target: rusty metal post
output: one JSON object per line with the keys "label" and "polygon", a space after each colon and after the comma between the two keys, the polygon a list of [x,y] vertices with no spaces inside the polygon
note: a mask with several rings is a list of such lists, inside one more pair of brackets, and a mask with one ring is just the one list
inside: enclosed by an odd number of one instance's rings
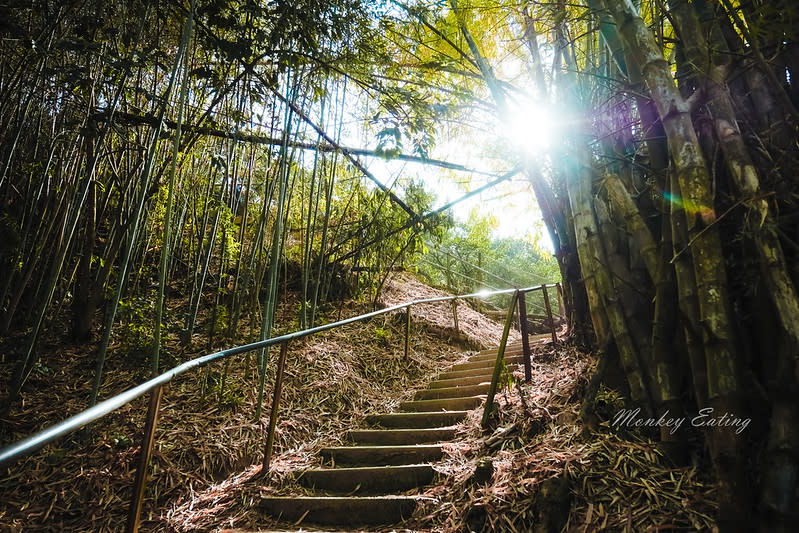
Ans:
{"label": "rusty metal post", "polygon": [[406,307],[405,337],[404,342],[404,357],[406,360],[409,359],[410,345],[411,315],[411,304]]}
{"label": "rusty metal post", "polygon": [[544,284],[542,286],[545,308],[547,315],[548,319],[550,322],[552,339],[553,343],[557,341],[556,328],[554,320],[552,313],[550,302],[547,290],[547,286]]}
{"label": "rusty metal post", "polygon": [[133,492],[125,532],[130,533],[137,533],[140,525],[140,516],[144,498],[149,466],[155,440],[155,431],[157,426],[161,401],[163,392],[163,385],[159,385],[150,392],[147,416],[145,424],[139,463],[136,473]]}
{"label": "rusty metal post", "polygon": [[457,335],[460,336],[460,332],[459,325],[457,309],[457,298],[452,300],[452,304],[454,323],[455,330]]}
{"label": "rusty metal post", "polygon": [[517,289],[513,294],[506,318],[500,344],[494,366],[492,378],[484,409],[481,425],[484,430],[488,428],[488,423],[493,406],[494,398],[497,391],[508,337],[511,327],[518,297],[520,293]]}
{"label": "rusty metal post", "polygon": [[274,391],[266,442],[265,452],[263,461],[262,472],[264,475],[268,472],[273,450],[275,433],[282,390],[283,379],[287,354],[288,343],[281,344]]}
{"label": "rusty metal post", "polygon": [[519,319],[522,341],[524,367],[525,377],[525,381],[529,383],[531,380],[531,353],[529,344],[526,301],[524,292],[520,292],[518,296],[519,315]]}

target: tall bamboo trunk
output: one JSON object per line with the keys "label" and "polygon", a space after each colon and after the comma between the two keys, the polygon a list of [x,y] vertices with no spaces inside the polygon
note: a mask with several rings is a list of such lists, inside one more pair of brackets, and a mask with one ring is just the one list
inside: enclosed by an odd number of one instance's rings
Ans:
{"label": "tall bamboo trunk", "polygon": [[600,237],[600,232],[591,202],[592,195],[591,174],[590,166],[582,165],[582,169],[573,167],[566,172],[574,177],[567,186],[574,219],[577,249],[584,280],[591,308],[591,314],[598,337],[599,346],[606,343],[606,335],[611,334],[615,340],[633,401],[644,408],[647,413],[652,414],[649,388],[640,364],[638,348],[634,341],[622,307],[621,300],[616,292],[609,274],[608,263]]}
{"label": "tall bamboo trunk", "polygon": [[[72,337],[78,341],[86,341],[91,337],[94,321],[94,310],[90,304],[92,296],[92,278],[91,274],[96,236],[97,199],[97,186],[94,174],[96,162],[95,153],[95,135],[87,135],[86,142],[86,179],[91,181],[84,217],[84,223],[82,249],[77,272],[75,292],[73,300],[73,326]],[[86,130],[93,131],[94,127],[91,123]]]}
{"label": "tall bamboo trunk", "polygon": [[[760,185],[761,180],[738,127],[734,107],[726,82],[723,60],[713,60],[711,68],[696,72],[697,78],[701,80],[709,97],[708,108],[712,115],[715,132],[730,177],[750,211],[746,217],[749,231],[757,251],[766,288],[771,296],[779,321],[788,337],[787,349],[778,351],[779,368],[772,415],[769,447],[771,451],[764,479],[763,504],[770,512],[775,522],[770,522],[767,527],[787,530],[791,510],[784,498],[776,498],[776,494],[795,493],[799,479],[799,431],[791,429],[799,418],[799,404],[786,393],[799,390],[799,383],[797,359],[799,355],[799,301],[777,234],[777,223]],[[715,59],[710,47],[704,38],[698,17],[692,7],[683,0],[670,0],[683,42],[687,43],[686,54],[689,64],[695,64],[703,58]]]}
{"label": "tall bamboo trunk", "polygon": [[[631,3],[620,0],[605,0],[633,57],[639,66],[657,107],[666,132],[682,196],[680,200],[686,208],[688,237],[695,275],[703,344],[706,356],[708,402],[717,414],[728,413],[732,416],[742,417],[746,414],[741,403],[741,378],[734,336],[730,324],[726,276],[719,232],[715,222],[716,218],[710,178],[691,119],[689,106],[676,89],[669,67],[646,24],[633,10]],[[720,485],[720,522],[726,530],[741,530],[748,527],[750,514],[747,510],[751,502],[744,444],[730,427],[717,427],[710,432],[709,441]]]}
{"label": "tall bamboo trunk", "polygon": [[[673,269],[657,244],[633,200],[617,176],[608,174],[603,183],[612,206],[621,213],[624,224],[636,244],[635,248],[641,255],[655,289],[654,312],[651,335],[651,376],[657,417],[664,414],[670,417],[682,417],[685,413],[679,385],[680,379],[678,360],[674,355],[676,348],[673,339],[676,328],[676,289],[674,283]],[[681,462],[685,460],[685,445],[683,435],[661,426],[661,441],[675,460]],[[671,253],[670,229],[667,225],[663,230],[665,249]]]}
{"label": "tall bamboo trunk", "polygon": [[[652,397],[649,383],[642,364],[640,350],[642,346],[636,344],[631,325],[628,320],[629,314],[611,278],[608,256],[601,238],[601,233],[593,203],[593,168],[591,152],[585,132],[574,126],[568,133],[568,145],[573,152],[566,154],[561,154],[566,187],[574,221],[575,239],[591,308],[592,318],[598,310],[603,309],[609,331],[615,341],[622,367],[625,373],[632,400],[649,414],[653,414]],[[577,124],[585,124],[585,111],[576,76],[576,62],[571,54],[563,24],[556,26],[556,35],[565,69],[561,71],[563,92],[562,96],[567,106],[578,117]],[[560,2],[559,8],[565,13],[565,3]],[[605,344],[604,339],[599,339],[601,347]],[[596,329],[598,320],[593,322]]]}

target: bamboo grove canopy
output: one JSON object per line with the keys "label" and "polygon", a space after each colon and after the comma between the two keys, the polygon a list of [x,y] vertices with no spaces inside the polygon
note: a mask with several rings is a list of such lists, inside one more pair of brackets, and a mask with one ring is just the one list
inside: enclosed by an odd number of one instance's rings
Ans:
{"label": "bamboo grove canopy", "polygon": [[[12,410],[38,360],[37,345],[50,324],[68,320],[73,338],[84,343],[99,334],[90,404],[97,400],[113,328],[152,316],[152,323],[131,336],[155,340],[138,346],[156,374],[161,366],[162,327],[176,321],[190,343],[201,307],[214,306],[210,337],[232,334],[245,317],[259,338],[271,337],[280,280],[287,280],[288,264],[298,264],[299,324],[314,325],[320,304],[345,289],[341,279],[352,266],[366,267],[377,287],[381,273],[414,260],[451,222],[420,183],[398,178],[390,183],[371,173],[363,158],[375,156],[432,164],[438,146],[456,139],[486,140],[498,174],[520,168],[535,194],[559,263],[574,338],[600,351],[605,378],[617,375],[630,401],[649,416],[687,416],[706,408],[754,421],[745,433],[722,424],[699,431],[662,431],[659,440],[675,461],[682,461],[695,437],[706,443],[719,481],[720,524],[724,530],[795,530],[799,448],[799,354],[798,245],[799,6],[787,0],[652,0],[373,2],[354,0],[54,2],[35,0],[0,6],[0,333],[26,332],[26,343],[17,353],[5,408]],[[530,106],[556,110],[557,119],[514,135],[547,136],[550,142],[533,153],[503,140],[510,122]],[[186,298],[185,317],[164,316],[164,301],[170,293]],[[355,122],[371,136],[371,147],[348,150]],[[485,178],[457,162],[436,162],[454,173],[467,171],[477,188]],[[597,416],[588,400],[582,418],[590,426]]]}

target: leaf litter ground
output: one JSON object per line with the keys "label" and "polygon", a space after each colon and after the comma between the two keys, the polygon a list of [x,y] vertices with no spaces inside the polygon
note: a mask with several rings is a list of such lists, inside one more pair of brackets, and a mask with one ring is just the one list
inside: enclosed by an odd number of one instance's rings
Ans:
{"label": "leaf litter ground", "polygon": [[[346,429],[359,425],[366,414],[390,411],[450,364],[463,361],[471,352],[464,349],[497,345],[502,326],[460,302],[458,309],[459,329],[455,332],[451,303],[415,306],[411,358],[403,359],[403,314],[396,314],[325,333],[291,345],[271,472],[261,477],[260,461],[271,398],[271,386],[267,387],[263,416],[253,422],[258,383],[253,358],[244,357],[231,363],[223,383],[221,363],[203,373],[175,379],[166,391],[144,515],[144,531],[218,531],[230,528],[278,527],[256,512],[258,499],[267,494],[303,493],[291,473],[319,463],[318,449],[340,443]],[[445,459],[435,465],[442,481],[425,493],[433,504],[423,505],[402,531],[538,531],[551,509],[566,502],[566,531],[706,531],[714,529],[714,486],[695,468],[670,467],[650,441],[622,439],[610,432],[583,434],[577,416],[584,386],[596,362],[569,346],[536,345],[531,383],[512,386],[498,394],[499,414],[492,422],[495,430],[484,435],[479,428],[480,409],[458,426],[458,440],[447,445]],[[71,438],[55,444],[7,469],[0,481],[0,531],[119,531],[124,525],[146,404],[142,399],[95,424],[91,439]],[[90,373],[73,351],[51,346],[50,367],[59,369],[35,376],[24,406],[5,422],[16,439],[83,409]],[[387,306],[414,299],[446,295],[409,277],[401,275],[387,284],[380,301]],[[140,374],[118,365],[107,374],[106,397],[135,383]],[[563,480],[568,498],[552,499],[552,480]],[[345,317],[371,310],[351,302],[341,310]],[[273,380],[276,355],[272,353],[266,382]],[[295,302],[283,302],[282,316],[290,316]]]}
{"label": "leaf litter ground", "polygon": [[[318,448],[340,442],[345,431],[370,413],[390,411],[433,377],[441,367],[465,359],[464,345],[480,348],[494,343],[502,327],[461,304],[458,315],[465,331],[454,331],[450,304],[429,304],[415,308],[409,359],[403,357],[404,315],[395,313],[320,334],[290,346],[277,434],[274,483],[280,482],[280,473],[315,463]],[[215,522],[236,523],[235,516],[224,518],[222,511],[230,501],[199,507],[196,498],[219,493],[224,487],[255,475],[263,450],[277,356],[276,350],[270,353],[263,415],[253,422],[257,393],[257,375],[254,356],[233,358],[224,377],[225,363],[216,363],[204,370],[175,378],[165,391],[144,515],[143,529],[212,530]],[[93,424],[90,437],[75,433],[0,471],[0,531],[119,531],[124,526],[147,404],[144,397]],[[23,403],[2,420],[2,442],[8,444],[85,409],[92,378],[92,347],[66,345],[57,338],[42,347],[41,362],[28,382]],[[101,396],[105,399],[146,379],[146,365],[139,369],[112,351]],[[404,298],[395,281],[388,285],[392,295],[406,300],[444,294],[417,282]],[[279,328],[292,331],[296,302],[289,299],[281,304]],[[330,321],[371,311],[373,307],[346,301]],[[183,361],[206,352],[182,349],[177,341],[167,341],[169,353]],[[1,357],[0,382],[6,382],[13,368],[13,357]],[[22,342],[8,338],[0,350],[10,355]],[[197,510],[197,517],[181,514],[187,504]]]}
{"label": "leaf litter ground", "polygon": [[460,428],[459,441],[448,447],[448,455],[437,467],[444,481],[426,492],[436,503],[417,511],[418,531],[452,532],[473,531],[531,532],[548,531],[549,524],[558,523],[557,531],[576,532],[599,532],[712,531],[716,529],[714,517],[717,510],[714,485],[695,467],[674,467],[660,454],[655,443],[634,435],[618,436],[605,425],[600,432],[584,431],[578,415],[586,384],[596,363],[595,359],[570,346],[545,342],[534,345],[531,382],[525,385],[522,372],[516,371],[514,385],[498,394],[499,411],[492,421],[492,431],[483,433],[480,428],[480,409],[476,410]]}

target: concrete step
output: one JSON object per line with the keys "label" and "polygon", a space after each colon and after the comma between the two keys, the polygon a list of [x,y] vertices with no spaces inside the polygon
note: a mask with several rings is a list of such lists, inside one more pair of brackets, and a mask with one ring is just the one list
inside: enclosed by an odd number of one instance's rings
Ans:
{"label": "concrete step", "polygon": [[[350,532],[354,526],[387,526],[411,518],[418,501],[425,498],[414,496],[377,496],[411,491],[434,482],[436,474],[430,463],[442,459],[443,448],[440,442],[454,439],[456,431],[452,426],[465,418],[468,410],[479,407],[484,401],[492,375],[497,350],[490,350],[455,366],[429,385],[428,390],[417,391],[413,401],[403,402],[399,405],[400,412],[366,416],[367,423],[377,428],[348,431],[348,438],[357,445],[330,447],[320,450],[321,457],[333,467],[309,469],[295,474],[299,484],[323,494],[339,493],[343,496],[283,497],[262,498],[261,506],[264,511],[280,520],[306,524],[347,527]],[[510,346],[506,354],[506,364],[522,363],[520,353]]]}
{"label": "concrete step", "polygon": [[[449,379],[463,377],[483,377],[487,376],[489,380],[493,373],[494,367],[494,362],[490,365],[484,366],[478,366],[474,368],[450,370],[439,375],[437,379]],[[518,359],[515,355],[514,357],[505,358],[505,363],[508,368],[514,369],[523,365],[523,361],[519,355]]]}
{"label": "concrete step", "polygon": [[445,379],[441,378],[428,384],[429,389],[435,389],[456,387],[477,385],[491,382],[491,375],[487,376],[477,376],[454,378]]}
{"label": "concrete step", "polygon": [[[457,364],[452,366],[451,371],[456,371],[476,369],[483,369],[487,368],[491,370],[494,366],[496,361],[496,356],[492,359],[472,361],[471,360],[465,363]],[[506,364],[523,364],[523,355],[509,355],[506,353],[504,357]]]}
{"label": "concrete step", "polygon": [[[477,353],[477,355],[470,357],[470,360],[496,357],[498,350],[498,346],[487,350],[483,350]],[[506,346],[505,353],[507,355],[519,355],[523,354],[523,348],[520,341],[519,343],[510,344]],[[530,346],[532,347],[536,344],[541,342],[539,338],[543,338],[547,340],[551,340],[551,335],[547,334],[546,335],[530,336]]]}
{"label": "concrete step", "polygon": [[[487,353],[480,353],[477,355],[471,356],[466,362],[481,361],[494,361],[496,358],[498,349],[496,348],[491,351]],[[523,351],[521,347],[517,348],[507,347],[504,354],[506,356],[504,357],[519,356],[523,355]]]}
{"label": "concrete step", "polygon": [[[467,362],[480,361],[493,361],[496,359],[497,351],[496,349],[489,353],[480,353],[476,355],[470,357]],[[507,348],[506,351],[507,354]]]}
{"label": "concrete step", "polygon": [[489,381],[493,371],[493,367],[486,367],[484,368],[480,368],[465,370],[453,370],[445,372],[439,375],[437,379],[449,379],[465,377],[488,377]]}
{"label": "concrete step", "polygon": [[378,446],[331,447],[320,450],[320,454],[325,461],[331,462],[337,466],[341,465],[350,466],[376,466],[416,464],[439,461],[443,454],[442,446],[438,444],[417,444],[416,445]]}
{"label": "concrete step", "polygon": [[[536,345],[545,344],[551,342],[551,333],[547,333],[537,334],[528,336],[528,342],[531,347]],[[511,351],[517,353],[522,353],[523,348],[521,340],[507,343],[506,352]],[[498,347],[492,347],[478,352],[478,355],[492,354],[496,355]]]}
{"label": "concrete step", "polygon": [[435,472],[429,463],[410,465],[321,469],[311,469],[300,472],[297,477],[297,481],[305,487],[326,491],[349,494],[388,494],[405,491],[430,484],[435,476]]}
{"label": "concrete step", "polygon": [[433,428],[431,429],[395,429],[373,430],[352,430],[348,432],[348,438],[355,443],[363,445],[405,445],[441,442],[451,440],[455,437],[455,428]]}
{"label": "concrete step", "polygon": [[427,389],[419,391],[415,394],[414,399],[419,400],[426,400],[444,398],[461,398],[483,394],[487,394],[490,384],[485,383],[476,385],[448,387],[449,388],[441,388]]}
{"label": "concrete step", "polygon": [[[464,363],[482,362],[489,362],[493,363],[496,359],[496,352],[491,353],[483,355],[478,355],[472,356]],[[506,356],[508,353],[506,350]]]}
{"label": "concrete step", "polygon": [[397,413],[370,415],[366,418],[368,424],[388,428],[431,428],[448,426],[453,425],[464,419],[466,415],[466,411],[441,411],[437,412]]}
{"label": "concrete step", "polygon": [[483,402],[484,398],[476,396],[461,398],[454,398],[434,399],[410,401],[400,403],[399,410],[406,412],[422,412],[447,411],[470,410],[475,408]]}
{"label": "concrete step", "polygon": [[271,516],[283,521],[288,521],[296,524],[300,522],[324,525],[385,525],[398,523],[411,517],[420,498],[408,496],[383,496],[381,497],[267,497],[261,499],[260,509]]}
{"label": "concrete step", "polygon": [[[498,346],[497,346],[482,350],[477,353],[477,356],[496,355],[498,350]],[[520,351],[523,349],[520,341],[512,343],[508,343],[506,346],[506,352],[511,351]]]}

